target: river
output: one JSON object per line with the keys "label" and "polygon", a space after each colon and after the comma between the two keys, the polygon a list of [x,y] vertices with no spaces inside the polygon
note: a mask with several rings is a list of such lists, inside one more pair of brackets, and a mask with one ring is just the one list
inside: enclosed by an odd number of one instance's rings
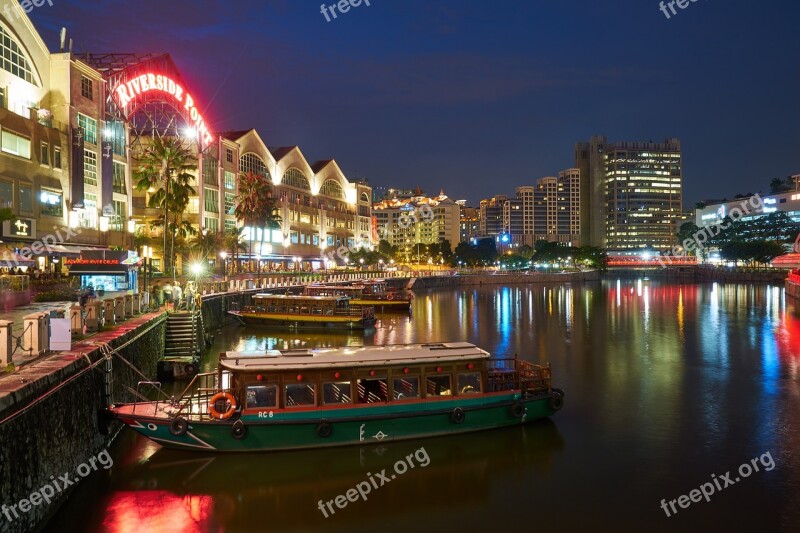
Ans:
{"label": "river", "polygon": [[[233,326],[215,332],[214,345],[203,358],[204,371],[213,370],[219,351],[466,340],[497,354],[552,364],[554,384],[566,392],[565,407],[548,421],[492,432],[352,448],[270,454],[214,455],[164,450],[126,428],[111,449],[115,466],[84,481],[49,524],[61,531],[458,531],[555,529],[562,531],[597,530],[793,530],[800,522],[800,304],[786,299],[783,287],[736,284],[672,284],[647,280],[607,280],[602,282],[557,286],[479,287],[416,292],[412,315],[382,315],[378,328],[366,334],[287,333]],[[319,500],[330,501],[409,454],[425,461],[329,517],[318,509]],[[689,494],[704,485],[709,497],[692,502]]]}

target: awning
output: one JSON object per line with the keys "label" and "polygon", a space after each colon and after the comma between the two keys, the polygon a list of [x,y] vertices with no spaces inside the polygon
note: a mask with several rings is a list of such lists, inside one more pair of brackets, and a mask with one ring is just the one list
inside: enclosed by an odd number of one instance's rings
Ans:
{"label": "awning", "polygon": [[82,249],[81,247],[62,245],[55,244],[57,245],[50,245],[49,248],[52,255],[65,256],[80,256]]}
{"label": "awning", "polygon": [[28,259],[21,255],[6,247],[0,246],[0,267],[13,268],[23,266],[27,267],[35,265],[35,261]]}

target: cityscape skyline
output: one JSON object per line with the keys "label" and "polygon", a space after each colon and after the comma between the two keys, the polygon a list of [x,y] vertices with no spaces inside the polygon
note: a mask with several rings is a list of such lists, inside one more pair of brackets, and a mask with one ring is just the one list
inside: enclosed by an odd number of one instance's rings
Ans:
{"label": "cityscape skyline", "polygon": [[[704,4],[669,21],[653,6],[632,2],[612,11],[586,2],[542,7],[516,4],[498,7],[441,2],[434,6],[412,1],[400,6],[378,2],[327,23],[316,2],[243,2],[238,10],[205,10],[200,1],[191,12],[179,4],[160,6],[161,20],[137,20],[136,9],[147,9],[151,2],[101,11],[67,0],[36,9],[30,15],[51,49],[56,49],[59,29],[66,25],[76,52],[169,51],[207,108],[210,125],[217,131],[254,127],[263,132],[268,146],[303,145],[312,159],[335,156],[347,175],[377,185],[412,188],[429,182],[471,205],[496,194],[512,194],[514,189],[572,166],[572,146],[597,134],[613,139],[658,140],[677,136],[684,144],[684,209],[701,200],[768,189],[770,179],[798,173],[793,147],[800,122],[791,92],[799,73],[775,66],[790,64],[798,50],[789,23],[800,6],[782,2],[753,9],[744,3]],[[138,21],[110,36],[93,30],[111,17]],[[603,54],[583,54],[601,27],[611,35],[623,27],[619,37],[605,38]],[[551,20],[567,21],[582,37],[563,42]],[[260,39],[238,47],[232,39],[255,31],[252,21],[258,21]],[[180,31],[164,31],[176,17],[185,23]],[[263,72],[263,83],[253,83],[249,71]],[[354,61],[355,49],[368,51],[365,59]],[[302,43],[293,37],[300,29],[309,33]],[[745,62],[750,73],[745,79],[737,73]],[[751,38],[739,41],[735,33],[746,30]],[[707,32],[707,27],[726,27],[726,32]],[[626,46],[631,38],[641,43],[633,50]],[[753,157],[739,158],[743,145]],[[241,101],[257,102],[242,110]],[[501,18],[505,25],[487,24]]]}

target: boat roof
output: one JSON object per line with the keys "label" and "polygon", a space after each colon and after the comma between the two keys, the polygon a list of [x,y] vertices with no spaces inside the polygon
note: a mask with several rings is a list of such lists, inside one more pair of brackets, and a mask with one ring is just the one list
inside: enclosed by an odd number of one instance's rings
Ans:
{"label": "boat roof", "polygon": [[278,295],[268,294],[258,294],[252,297],[255,299],[264,299],[289,300],[303,300],[326,301],[337,301],[348,298],[344,296],[321,296],[299,295],[288,295],[282,294]]}
{"label": "boat roof", "polygon": [[359,347],[317,348],[305,350],[271,350],[256,352],[224,352],[220,358],[220,366],[224,369],[234,371],[267,371],[355,367],[365,367],[407,364],[441,363],[456,362],[465,360],[486,359],[491,357],[490,353],[470,343],[463,342],[439,343]]}

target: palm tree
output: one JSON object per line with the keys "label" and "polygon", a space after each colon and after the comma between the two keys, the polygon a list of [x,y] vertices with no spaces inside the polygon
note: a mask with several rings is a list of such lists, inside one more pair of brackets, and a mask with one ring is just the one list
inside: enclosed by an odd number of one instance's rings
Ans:
{"label": "palm tree", "polygon": [[224,234],[207,230],[203,230],[194,236],[190,243],[189,248],[197,260],[205,261],[210,255],[213,256],[218,248],[224,243]]}
{"label": "palm tree", "polygon": [[244,228],[242,227],[230,228],[224,236],[224,248],[230,253],[234,267],[237,273],[239,268],[238,261],[239,252],[247,251],[247,246],[242,241]]}
{"label": "palm tree", "polygon": [[[194,158],[188,147],[178,138],[156,138],[137,161],[137,169],[134,175],[137,180],[137,190],[151,192],[148,207],[163,209],[163,215],[160,219],[150,224],[154,227],[163,227],[164,272],[167,273],[168,257],[173,261],[175,234],[185,237],[195,233],[195,229],[181,218],[189,202],[189,197],[197,193],[191,185],[193,178],[192,172],[198,168],[191,162]],[[171,249],[167,255],[167,231],[171,234]],[[173,276],[175,275],[173,264]]]}
{"label": "palm tree", "polygon": [[240,175],[237,198],[234,214],[239,221],[250,227],[249,233],[251,265],[253,256],[252,251],[255,229],[258,227],[270,230],[280,229],[282,221],[273,198],[271,184],[266,177],[250,172]]}

